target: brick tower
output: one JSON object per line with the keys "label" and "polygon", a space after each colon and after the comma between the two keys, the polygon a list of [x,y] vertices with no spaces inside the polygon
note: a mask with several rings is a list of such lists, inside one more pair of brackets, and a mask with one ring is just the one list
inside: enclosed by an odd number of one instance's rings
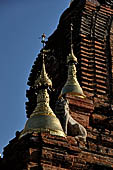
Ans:
{"label": "brick tower", "polygon": [[[67,135],[65,136],[61,126],[56,126],[52,129],[42,131],[24,129],[24,133],[20,132],[16,132],[16,136],[4,149],[4,155],[2,159],[0,159],[0,169],[3,170],[9,169],[14,170],[80,170],[113,170],[113,0],[72,0],[69,6],[64,12],[61,17],[57,28],[54,33],[50,36],[47,42],[43,39],[45,44],[44,51],[47,53],[45,59],[45,65],[48,75],[52,78],[53,90],[49,93],[50,99],[50,106],[55,113],[56,102],[69,76],[68,71],[69,67],[67,64],[67,57],[70,52],[71,40],[73,43],[73,52],[77,58],[78,62],[76,66],[77,72],[77,79],[86,97],[87,98],[82,98],[76,95],[67,94],[67,98],[69,103],[69,113],[72,119],[78,122],[81,126],[85,128],[87,132],[87,136],[86,141],[77,138],[78,135],[74,135],[73,133],[76,128],[71,127],[70,124],[67,124]],[[42,50],[36,59],[31,71],[28,82],[29,88],[27,95],[28,101],[26,104],[26,112],[29,121],[31,119],[32,115],[37,107],[36,80],[40,75],[42,59]],[[71,39],[70,32],[70,24],[73,23],[73,35]],[[56,134],[50,131],[58,130]]]}

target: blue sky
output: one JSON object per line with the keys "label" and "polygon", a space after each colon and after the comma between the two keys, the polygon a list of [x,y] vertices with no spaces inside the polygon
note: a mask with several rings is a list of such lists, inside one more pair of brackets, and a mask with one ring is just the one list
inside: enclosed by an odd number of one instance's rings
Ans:
{"label": "blue sky", "polygon": [[70,0],[0,0],[0,74],[0,117],[0,154],[3,150],[3,147],[7,145],[9,141],[15,136],[15,132],[23,129],[26,121],[25,105],[26,99],[27,80],[33,63],[34,63],[36,56],[39,52],[42,46],[41,45],[39,38],[44,31],[48,37],[53,33],[56,28],[58,24],[59,19],[63,11],[68,7]]}

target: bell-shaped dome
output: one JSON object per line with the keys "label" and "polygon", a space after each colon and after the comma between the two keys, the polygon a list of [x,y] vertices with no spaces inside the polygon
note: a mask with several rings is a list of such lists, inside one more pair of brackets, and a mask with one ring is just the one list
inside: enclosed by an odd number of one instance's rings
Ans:
{"label": "bell-shaped dome", "polygon": [[36,133],[41,132],[47,132],[51,134],[52,135],[60,136],[65,137],[65,135],[62,128],[58,118],[56,116],[52,116],[47,114],[43,115],[37,114],[38,115],[34,115],[27,120],[25,127],[22,133],[21,132],[21,137],[29,133],[36,132]]}

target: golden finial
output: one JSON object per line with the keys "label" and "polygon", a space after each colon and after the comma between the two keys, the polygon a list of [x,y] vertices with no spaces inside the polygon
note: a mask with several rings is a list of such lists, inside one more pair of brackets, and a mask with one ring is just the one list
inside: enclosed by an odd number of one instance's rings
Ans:
{"label": "golden finial", "polygon": [[43,60],[41,73],[37,80],[35,82],[34,86],[37,87],[44,86],[52,88],[52,82],[49,78],[46,72],[44,59],[44,55],[45,55],[43,51],[42,55],[43,59],[42,57]]}
{"label": "golden finial", "polygon": [[75,55],[74,54],[73,49],[72,38],[73,24],[71,24],[71,53],[67,56],[68,72],[68,77],[66,82],[64,86],[61,91],[60,97],[66,94],[69,94],[80,97],[80,98],[84,98],[85,96],[82,90],[82,88],[81,88],[76,76],[76,68],[75,64],[77,64],[77,59]]}
{"label": "golden finial", "polygon": [[59,120],[56,116],[52,110],[49,105],[49,95],[47,91],[48,87],[52,87],[52,83],[48,76],[47,75],[45,67],[44,58],[44,51],[43,54],[43,60],[41,73],[38,79],[36,80],[35,85],[36,90],[37,94],[37,105],[30,117],[27,121],[25,127],[20,136],[20,138],[25,135],[29,133],[36,132],[36,133],[41,132],[46,132],[51,134],[54,135],[65,137],[65,135],[63,131],[62,127]]}

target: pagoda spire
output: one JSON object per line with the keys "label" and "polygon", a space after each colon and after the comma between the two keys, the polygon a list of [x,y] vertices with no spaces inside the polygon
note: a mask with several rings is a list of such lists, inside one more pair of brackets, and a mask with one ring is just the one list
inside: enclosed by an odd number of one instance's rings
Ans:
{"label": "pagoda spire", "polygon": [[35,82],[35,88],[37,92],[37,105],[31,116],[32,117],[35,113],[35,115],[38,114],[38,115],[41,114],[50,115],[55,116],[55,115],[49,105],[49,95],[47,91],[48,88],[52,88],[52,82],[49,78],[46,72],[44,58],[45,54],[43,51],[42,54],[43,60],[41,73],[40,75]]}
{"label": "pagoda spire", "polygon": [[62,127],[59,120],[56,116],[52,110],[49,105],[49,99],[48,88],[52,88],[52,83],[48,76],[46,72],[44,59],[45,55],[44,44],[44,39],[42,39],[43,46],[42,55],[42,68],[40,76],[36,80],[34,85],[36,90],[37,96],[37,103],[36,107],[30,117],[27,121],[25,127],[20,136],[20,138],[25,135],[29,133],[31,133],[36,132],[34,133],[42,132],[46,132],[51,134],[54,135],[65,137],[65,135],[63,131]]}
{"label": "pagoda spire", "polygon": [[76,73],[77,73],[76,69],[77,59],[75,55],[74,54],[73,50],[72,35],[73,29],[73,25],[71,22],[71,53],[67,56],[68,72],[68,77],[66,82],[64,86],[61,91],[60,97],[66,95],[66,94],[70,94],[74,96],[81,97],[79,98],[84,98],[85,96],[81,87],[77,79]]}
{"label": "pagoda spire", "polygon": [[42,87],[45,86],[43,87],[48,87],[52,88],[52,82],[49,78],[46,72],[44,59],[45,55],[44,50],[42,53],[42,68],[40,76],[39,76],[35,82],[35,87],[37,88]]}

